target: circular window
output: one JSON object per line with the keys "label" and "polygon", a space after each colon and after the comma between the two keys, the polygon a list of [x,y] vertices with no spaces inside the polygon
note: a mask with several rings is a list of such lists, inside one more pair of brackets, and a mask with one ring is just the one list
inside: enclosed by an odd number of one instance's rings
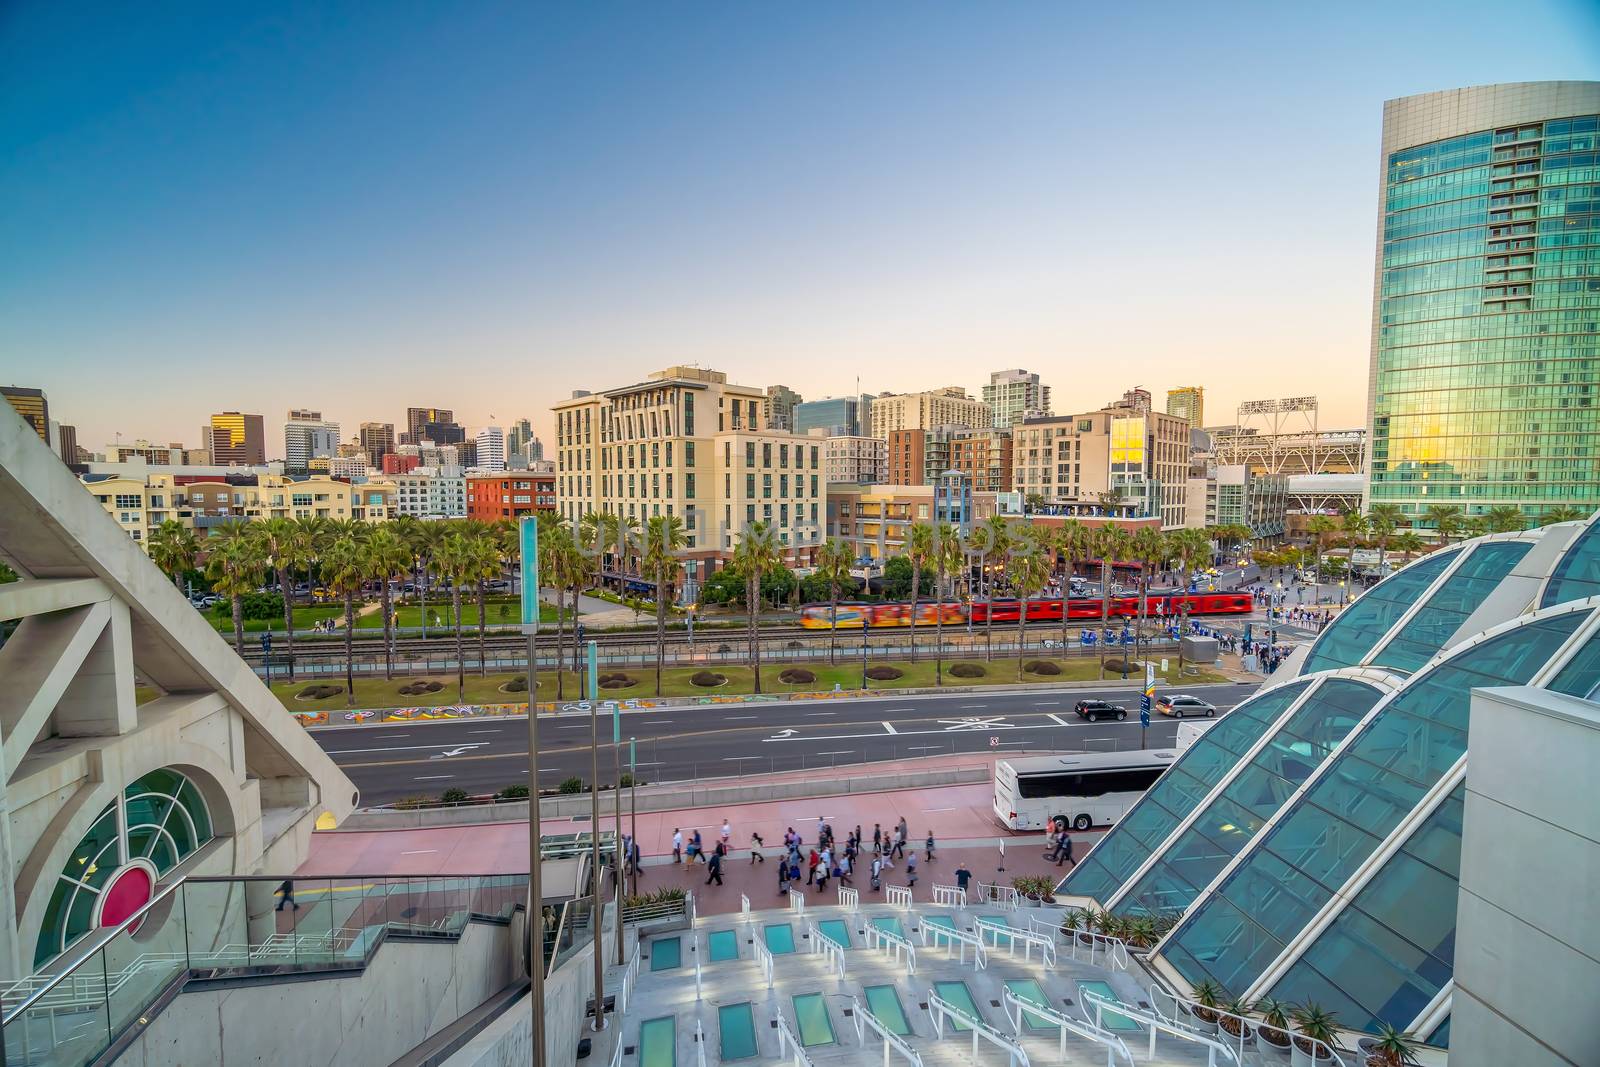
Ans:
{"label": "circular window", "polygon": [[139,778],[101,812],[72,853],[60,875],[47,907],[35,951],[35,968],[51,961],[85,933],[100,926],[118,926],[152,898],[158,879],[190,856],[214,836],[209,811],[199,789],[182,773],[167,767]]}

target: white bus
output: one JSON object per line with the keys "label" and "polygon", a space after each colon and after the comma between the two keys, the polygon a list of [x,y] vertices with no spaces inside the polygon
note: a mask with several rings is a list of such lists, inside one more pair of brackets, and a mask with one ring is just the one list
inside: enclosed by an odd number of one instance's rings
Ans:
{"label": "white bus", "polygon": [[1069,826],[1079,831],[1116,822],[1178,757],[1173,750],[1143,750],[1123,752],[1075,754],[996,761],[994,811],[1001,823],[1011,829],[1044,831]]}

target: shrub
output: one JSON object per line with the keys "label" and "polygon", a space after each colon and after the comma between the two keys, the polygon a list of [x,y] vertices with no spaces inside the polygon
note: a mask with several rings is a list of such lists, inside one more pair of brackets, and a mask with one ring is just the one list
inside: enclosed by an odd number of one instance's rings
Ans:
{"label": "shrub", "polygon": [[328,684],[312,684],[302,689],[296,696],[301,699],[321,700],[342,694],[344,690],[343,686]]}
{"label": "shrub", "polygon": [[[284,608],[282,595],[275,593],[265,593],[256,592],[246,594],[241,597],[241,617],[245,620],[282,620]],[[232,605],[231,598],[221,598],[213,607],[213,611],[216,616],[223,619],[232,619]]]}
{"label": "shrub", "polygon": [[503,788],[495,794],[496,799],[503,800],[528,799],[530,790],[527,785],[515,784]]}
{"label": "shrub", "polygon": [[397,799],[392,805],[395,809],[404,810],[412,810],[432,806],[435,802],[435,798],[427,795],[415,795]]}
{"label": "shrub", "polygon": [[422,695],[440,692],[443,688],[443,683],[423,679],[403,685],[397,691],[403,695]]}
{"label": "shrub", "polygon": [[631,788],[635,783],[632,773],[625,772],[621,775],[619,788]]}
{"label": "shrub", "polygon": [[1056,676],[1061,674],[1061,667],[1052,661],[1042,660],[1035,660],[1023,664],[1026,672],[1042,676]]}
{"label": "shrub", "polygon": [[802,668],[789,668],[781,672],[780,681],[786,684],[801,684],[812,683],[816,681],[815,673]]}
{"label": "shrub", "polygon": [[605,689],[618,689],[631,687],[636,684],[635,679],[623,674],[602,675],[598,682],[599,687]]}
{"label": "shrub", "polygon": [[444,790],[440,797],[441,802],[447,804],[458,804],[463,803],[469,799],[469,795],[465,790],[458,788],[452,788]]}
{"label": "shrub", "polygon": [[528,692],[528,683],[526,675],[522,676],[517,676],[500,686],[500,690],[510,693]]}
{"label": "shrub", "polygon": [[975,663],[959,662],[949,667],[949,673],[959,678],[977,678],[986,676],[986,670],[982,665]]}
{"label": "shrub", "polygon": [[887,666],[870,667],[866,672],[866,677],[875,680],[890,680],[902,677],[903,672],[896,668]]}
{"label": "shrub", "polygon": [[[1119,673],[1123,671],[1124,664],[1120,657],[1106,657],[1103,661],[1103,665],[1107,671]],[[1135,659],[1130,659],[1127,664],[1127,677],[1136,674],[1142,674],[1144,670],[1144,663]]]}
{"label": "shrub", "polygon": [[723,675],[707,670],[699,670],[692,675],[690,679],[692,685],[704,688],[710,688],[719,686],[725,683],[726,679]]}
{"label": "shrub", "polygon": [[444,686],[443,683],[436,681],[428,681],[425,686],[427,693],[437,693],[443,690]]}
{"label": "shrub", "polygon": [[581,793],[584,788],[581,778],[574,776],[566,779],[561,782],[559,788],[559,793],[564,794],[574,794]]}

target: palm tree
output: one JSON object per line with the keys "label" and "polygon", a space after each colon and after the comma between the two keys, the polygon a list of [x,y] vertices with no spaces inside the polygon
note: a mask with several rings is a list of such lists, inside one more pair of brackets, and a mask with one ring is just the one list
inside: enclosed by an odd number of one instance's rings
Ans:
{"label": "palm tree", "polygon": [[503,571],[503,565],[498,538],[491,529],[480,528],[468,539],[470,565],[466,576],[473,586],[478,618],[478,633],[480,664],[480,677],[486,676],[486,597],[487,583],[499,578]]}
{"label": "palm tree", "polygon": [[293,572],[308,562],[311,554],[310,538],[297,521],[282,517],[276,517],[254,524],[254,532],[260,543],[264,556],[264,565],[274,573],[279,591],[283,599],[283,613],[286,635],[286,650],[289,662],[288,677],[292,682],[294,675]]}
{"label": "palm tree", "polygon": [[1370,528],[1379,548],[1379,574],[1385,573],[1386,556],[1388,545],[1396,531],[1405,520],[1403,510],[1396,504],[1377,504],[1370,509],[1367,516]]}
{"label": "palm tree", "polygon": [[753,693],[762,693],[759,652],[758,621],[761,604],[761,582],[766,575],[783,568],[782,547],[770,525],[759,520],[745,529],[733,553],[731,565],[746,584],[745,596],[748,613],[750,656],[753,674]]}
{"label": "palm tree", "polygon": [[1565,522],[1580,521],[1587,519],[1591,513],[1580,508],[1568,506],[1552,508],[1543,514],[1538,520],[1539,527]]}
{"label": "palm tree", "polygon": [[915,523],[909,528],[904,550],[912,566],[912,609],[909,620],[910,660],[917,662],[915,631],[920,600],[920,580],[923,570],[935,559],[935,529],[930,523]]}
{"label": "palm tree", "polygon": [[1187,629],[1190,603],[1187,593],[1191,575],[1200,562],[1209,560],[1211,553],[1210,539],[1203,530],[1191,528],[1177,531],[1169,535],[1172,557],[1179,565],[1183,578],[1184,595],[1180,603],[1178,677],[1182,679],[1184,663],[1182,638]]}
{"label": "palm tree", "polygon": [[362,547],[366,566],[366,577],[379,582],[384,644],[386,680],[392,680],[392,670],[394,639],[394,610],[392,605],[391,580],[402,578],[409,573],[412,557],[409,549],[394,531],[384,528],[377,528]]}
{"label": "palm tree", "polygon": [[[1155,527],[1145,527],[1137,531],[1132,538],[1131,551],[1139,566],[1139,598],[1136,615],[1136,642],[1144,636],[1149,617],[1148,594],[1152,573],[1162,568],[1172,558],[1172,547],[1166,535]],[[1124,677],[1127,672],[1127,649],[1124,645]]]}
{"label": "palm tree", "polygon": [[1491,532],[1487,515],[1473,515],[1464,520],[1462,528],[1463,538],[1469,539],[1483,536]]}
{"label": "palm tree", "polygon": [[1065,519],[1045,543],[1049,545],[1053,552],[1058,551],[1063,558],[1063,567],[1060,594],[1062,617],[1061,648],[1065,650],[1069,641],[1070,601],[1071,582],[1076,572],[1076,562],[1086,554],[1087,528],[1075,519]]}
{"label": "palm tree", "polygon": [[194,568],[199,549],[198,542],[193,532],[176,519],[169,519],[162,522],[150,537],[147,545],[150,557],[164,573],[170,577],[179,591],[183,592],[183,574]]}
{"label": "palm tree", "polygon": [[686,545],[686,531],[682,518],[674,515],[652,517],[647,524],[642,565],[644,576],[655,584],[656,616],[656,696],[662,696],[662,662],[665,654],[666,612],[680,564],[678,554]]}
{"label": "palm tree", "polygon": [[607,550],[616,540],[617,518],[605,512],[591,510],[583,515],[579,521],[579,544],[586,552],[593,551],[594,588],[603,588],[604,558]]}
{"label": "palm tree", "polygon": [[1352,547],[1357,544],[1364,543],[1371,531],[1370,520],[1358,510],[1348,509],[1341,512],[1340,522],[1344,535],[1344,540],[1347,546]]}
{"label": "palm tree", "polygon": [[207,574],[217,592],[230,598],[236,650],[240,656],[244,657],[243,597],[256,591],[261,582],[265,570],[264,555],[247,519],[229,521],[217,527],[209,543]]}
{"label": "palm tree", "polygon": [[1321,559],[1326,550],[1328,540],[1338,532],[1339,528],[1338,522],[1330,516],[1319,514],[1312,517],[1307,524],[1307,532],[1312,535],[1316,542],[1319,567]]}
{"label": "palm tree", "polygon": [[984,559],[983,569],[988,609],[985,614],[986,661],[992,661],[992,636],[994,585],[998,573],[1006,568],[1006,554],[1014,543],[1010,527],[1005,518],[999,515],[992,515],[978,529],[982,532],[985,549],[981,554]]}
{"label": "palm tree", "polygon": [[829,591],[830,624],[829,641],[830,664],[836,664],[837,622],[837,607],[841,587],[848,582],[854,582],[850,567],[854,561],[854,552],[850,543],[836,537],[827,540],[818,548],[814,558],[815,572],[828,583]]}
{"label": "palm tree", "polygon": [[1489,532],[1496,533],[1518,532],[1526,528],[1527,520],[1520,508],[1510,505],[1499,505],[1490,508],[1484,515]]}
{"label": "palm tree", "polygon": [[[1092,531],[1092,539],[1096,553],[1101,560],[1102,608],[1102,633],[1108,628],[1111,593],[1111,583],[1113,563],[1128,551],[1131,543],[1131,535],[1125,528],[1115,523],[1109,522]],[[1103,656],[1101,674],[1103,678]]]}
{"label": "palm tree", "polygon": [[353,666],[353,631],[355,627],[355,599],[362,589],[367,578],[368,566],[364,549],[353,537],[343,536],[334,540],[322,555],[322,578],[327,587],[341,596],[344,612],[344,638],[346,661],[346,680],[347,706],[354,706]]}
{"label": "palm tree", "polygon": [[414,561],[413,566],[416,578],[423,639],[427,637],[428,616],[427,609],[427,595],[431,575],[436,571],[440,550],[451,531],[448,523],[437,520],[421,520],[408,531],[407,543],[412,553]]}
{"label": "palm tree", "polygon": [[1425,544],[1420,535],[1412,530],[1405,530],[1396,534],[1391,538],[1389,547],[1398,553],[1413,555],[1421,551]]}
{"label": "palm tree", "polygon": [[1007,564],[1008,577],[1019,600],[1017,681],[1022,682],[1025,651],[1028,598],[1043,588],[1054,568],[1033,535],[1024,528],[1015,538]]}
{"label": "palm tree", "polygon": [[1451,537],[1461,531],[1463,522],[1462,509],[1457,505],[1446,505],[1434,504],[1425,508],[1420,517],[1423,524],[1435,528],[1442,543],[1447,546],[1451,541]]}
{"label": "palm tree", "polygon": [[936,661],[936,686],[942,686],[943,630],[943,606],[945,582],[948,574],[961,568],[965,558],[965,551],[958,529],[949,523],[942,523],[935,527],[934,547],[936,612],[935,617]]}
{"label": "palm tree", "polygon": [[449,580],[451,588],[456,659],[458,670],[458,702],[464,703],[464,651],[461,618],[461,589],[473,568],[473,555],[470,541],[459,532],[450,532],[436,550],[435,565],[442,576]]}

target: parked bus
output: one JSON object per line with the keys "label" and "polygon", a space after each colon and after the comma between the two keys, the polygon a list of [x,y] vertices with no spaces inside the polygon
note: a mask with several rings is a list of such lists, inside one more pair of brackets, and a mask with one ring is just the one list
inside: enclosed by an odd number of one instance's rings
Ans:
{"label": "parked bus", "polygon": [[1173,750],[1143,750],[1126,752],[1090,753],[1002,760],[996,762],[994,811],[1001,823],[1011,829],[1043,831],[1067,827],[1082,831],[1116,822],[1177,758]]}

